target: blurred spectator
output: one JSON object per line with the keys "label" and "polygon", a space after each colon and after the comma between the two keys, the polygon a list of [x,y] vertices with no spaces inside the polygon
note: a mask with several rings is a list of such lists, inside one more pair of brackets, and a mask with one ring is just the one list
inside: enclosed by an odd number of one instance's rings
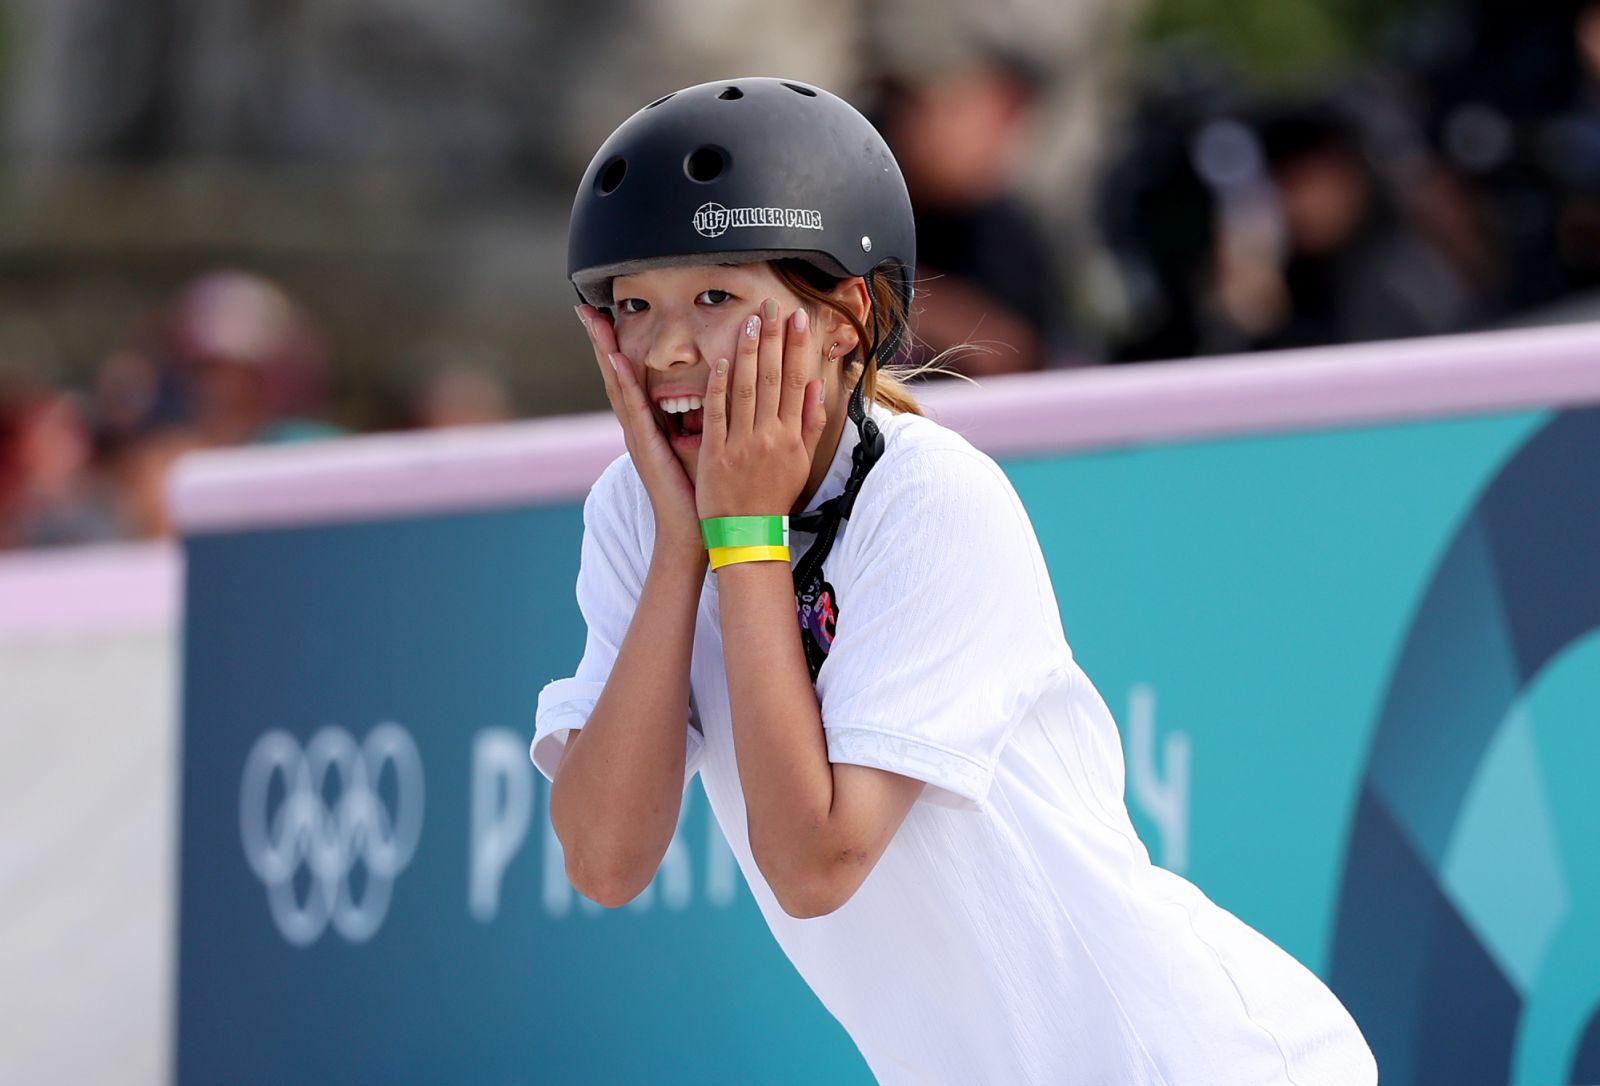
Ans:
{"label": "blurred spectator", "polygon": [[174,533],[165,508],[165,480],[177,456],[209,444],[193,422],[190,390],[159,336],[149,330],[133,343],[111,352],[96,377],[92,403],[100,462],[107,477],[117,488],[123,533],[131,538],[168,538]]}
{"label": "blurred spectator", "polygon": [[904,172],[917,222],[918,294],[912,313],[913,357],[919,362],[967,342],[980,349],[953,356],[951,366],[970,375],[1033,370],[1079,362],[1068,318],[1070,299],[1058,262],[1060,256],[1040,217],[1020,197],[1020,183],[1041,150],[1040,116],[1050,91],[1065,72],[1072,31],[1089,17],[1034,0],[982,3],[971,0],[926,0],[913,6],[890,2],[865,8],[866,52],[872,66],[876,120]]}
{"label": "blurred spectator", "polygon": [[1353,125],[1329,106],[1285,109],[1263,123],[1260,138],[1281,206],[1286,250],[1283,276],[1288,305],[1282,320],[1256,337],[1255,347],[1282,348],[1439,333],[1465,328],[1475,315],[1471,285],[1434,245],[1401,216],[1379,184]]}
{"label": "blurred spectator", "polygon": [[[1228,119],[1239,107],[1231,88],[1235,78],[1205,49],[1162,49],[1148,69],[1136,109],[1121,133],[1121,143],[1100,184],[1100,227],[1122,275],[1124,296],[1120,326],[1113,331],[1113,357],[1119,361],[1174,359],[1237,346],[1217,339],[1205,305],[1219,262],[1219,225],[1224,215],[1214,170],[1203,170],[1205,133],[1221,123],[1238,134],[1238,122]],[[1245,133],[1246,148],[1256,148],[1254,137]]]}
{"label": "blurred spectator", "polygon": [[1042,226],[1009,190],[1028,144],[1038,90],[1032,75],[994,59],[913,82],[891,81],[884,86],[880,101],[883,130],[905,174],[916,217],[919,291],[911,329],[930,356],[967,341],[996,349],[962,353],[951,361],[964,373],[976,375],[1032,370],[1072,363],[1065,317],[1067,294]]}
{"label": "blurred spectator", "polygon": [[122,535],[113,494],[106,482],[91,471],[92,443],[86,420],[75,399],[66,392],[38,387],[0,388],[0,547],[31,547],[107,541]]}
{"label": "blurred spectator", "polygon": [[311,319],[279,286],[261,277],[241,271],[216,271],[200,277],[182,290],[170,314],[168,346],[183,381],[192,422],[207,445],[224,445],[296,441],[336,435],[342,431],[311,416],[324,403],[329,362],[327,343]]}
{"label": "blurred spectator", "polygon": [[413,364],[418,376],[400,391],[402,424],[410,428],[434,429],[493,424],[508,421],[516,416],[513,397],[502,374],[504,370],[492,352],[434,344],[419,352]]}
{"label": "blurred spectator", "polygon": [[174,301],[151,316],[128,344],[110,353],[97,376],[93,393],[94,418],[100,463],[106,478],[116,486],[119,533],[136,538],[158,538],[173,534],[165,506],[165,480],[176,458],[192,450],[244,444],[278,443],[333,436],[343,431],[314,417],[323,405],[329,360],[325,340],[310,317],[276,284],[252,273],[225,270],[206,273],[181,288]]}
{"label": "blurred spectator", "polygon": [[510,420],[514,415],[509,392],[503,380],[487,369],[468,366],[453,366],[436,373],[422,391],[417,404],[416,418],[418,427],[432,429],[492,424]]}
{"label": "blurred spectator", "polygon": [[1600,283],[1600,1],[1583,4],[1573,24],[1579,66],[1571,103],[1556,116],[1545,135],[1546,149],[1566,196],[1557,221],[1556,252],[1567,273],[1567,288],[1588,288]]}
{"label": "blurred spectator", "polygon": [[148,432],[122,450],[112,465],[112,477],[119,486],[119,504],[124,532],[130,537],[144,539],[167,538],[176,534],[168,513],[166,487],[168,475],[180,455],[206,447],[197,432],[185,427],[163,427]]}
{"label": "blurred spectator", "polygon": [[280,443],[333,436],[343,431],[314,417],[324,401],[329,358],[325,340],[307,313],[273,282],[251,273],[226,270],[209,272],[188,283],[134,344],[111,354],[95,385],[101,447],[109,474],[119,484],[124,532],[142,539],[172,535],[165,507],[165,480],[176,457],[192,450],[242,444]]}
{"label": "blurred spectator", "polygon": [[1495,254],[1496,275],[1505,310],[1517,312],[1600,282],[1600,258],[1596,258],[1596,192],[1600,187],[1600,107],[1597,103],[1597,60],[1593,38],[1600,32],[1600,5],[1591,0],[1469,0],[1440,10],[1411,36],[1404,59],[1417,76],[1420,116],[1446,160],[1483,210]]}

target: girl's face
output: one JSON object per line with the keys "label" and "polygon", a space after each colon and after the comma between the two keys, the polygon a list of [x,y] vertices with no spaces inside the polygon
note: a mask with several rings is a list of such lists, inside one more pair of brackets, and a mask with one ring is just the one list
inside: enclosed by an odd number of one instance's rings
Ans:
{"label": "girl's face", "polygon": [[[743,324],[769,297],[777,300],[783,321],[801,304],[801,298],[789,289],[766,262],[731,265],[711,264],[650,270],[616,277],[613,281],[613,319],[618,348],[632,363],[662,430],[690,478],[694,481],[703,420],[703,399],[712,369],[719,359],[735,360]],[[824,358],[831,341],[821,336]],[[830,401],[839,381],[829,381]],[[841,341],[839,354],[849,348]]]}

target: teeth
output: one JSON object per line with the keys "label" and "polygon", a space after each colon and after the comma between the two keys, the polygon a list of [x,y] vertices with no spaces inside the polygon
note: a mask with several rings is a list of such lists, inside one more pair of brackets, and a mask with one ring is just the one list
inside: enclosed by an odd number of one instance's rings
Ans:
{"label": "teeth", "polygon": [[703,398],[696,396],[664,397],[660,402],[661,409],[667,413],[682,413],[699,409],[703,406]]}

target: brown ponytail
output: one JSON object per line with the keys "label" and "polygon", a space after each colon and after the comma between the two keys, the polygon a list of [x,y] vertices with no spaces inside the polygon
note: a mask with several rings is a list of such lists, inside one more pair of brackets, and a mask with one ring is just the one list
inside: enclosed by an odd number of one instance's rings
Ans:
{"label": "brown ponytail", "polygon": [[881,405],[895,413],[923,414],[905,380],[937,367],[902,367],[865,355],[869,344],[883,344],[897,328],[904,336],[909,337],[909,315],[888,276],[874,276],[871,281],[872,299],[869,328],[830,293],[844,280],[829,275],[807,261],[796,259],[772,261],[773,270],[787,286],[813,307],[827,307],[847,319],[857,333],[858,344],[842,361],[844,376],[852,380],[865,368],[863,395],[867,401]]}

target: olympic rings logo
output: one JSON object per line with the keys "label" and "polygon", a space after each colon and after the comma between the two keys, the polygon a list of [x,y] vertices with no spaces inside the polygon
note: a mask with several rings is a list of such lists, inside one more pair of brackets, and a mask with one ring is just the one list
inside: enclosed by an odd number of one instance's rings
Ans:
{"label": "olympic rings logo", "polygon": [[[240,791],[240,832],[247,864],[265,886],[271,914],[284,939],[296,946],[315,943],[329,923],[351,943],[365,942],[379,930],[389,907],[394,880],[408,866],[420,838],[424,799],[421,756],[408,731],[396,723],[383,723],[374,728],[360,746],[344,727],[324,726],[302,748],[292,735],[277,728],[258,737],[245,762]],[[392,815],[379,793],[379,779],[386,765],[393,767],[397,791]],[[304,902],[299,902],[294,883],[302,864],[310,870],[310,887]],[[358,901],[349,878],[358,860],[365,869],[365,885]],[[324,794],[330,771],[338,778],[337,798],[331,801]],[[274,793],[273,781],[281,779],[282,793]]]}

